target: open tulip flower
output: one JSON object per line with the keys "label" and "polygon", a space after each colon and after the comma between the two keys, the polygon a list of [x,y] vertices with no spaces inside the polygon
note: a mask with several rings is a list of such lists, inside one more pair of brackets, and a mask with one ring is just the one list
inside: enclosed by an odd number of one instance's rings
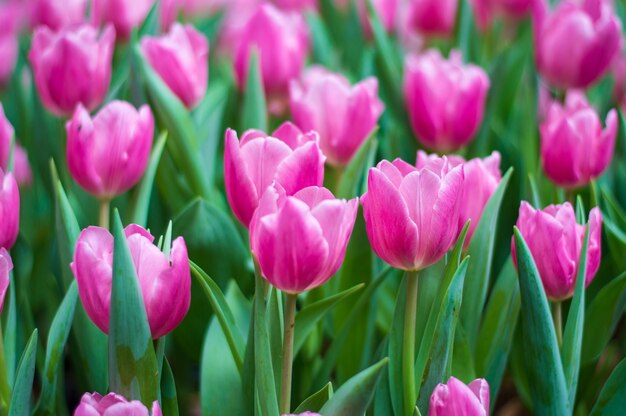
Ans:
{"label": "open tulip flower", "polygon": [[87,0],[34,0],[32,5],[31,16],[31,23],[34,27],[42,25],[46,26],[55,31],[59,30],[65,27],[82,23],[85,19],[85,14],[87,7]]}
{"label": "open tulip flower", "polygon": [[121,395],[114,393],[110,393],[105,396],[95,393],[85,393],[82,397],[79,405],[74,412],[74,416],[162,416],[162,412],[158,402],[154,402],[150,411],[139,401],[135,400],[129,401]]}
{"label": "open tulip flower", "polygon": [[429,416],[489,416],[490,395],[489,386],[485,379],[477,379],[473,381],[468,385],[454,377],[450,377],[446,384],[439,384],[433,392],[430,399]]}

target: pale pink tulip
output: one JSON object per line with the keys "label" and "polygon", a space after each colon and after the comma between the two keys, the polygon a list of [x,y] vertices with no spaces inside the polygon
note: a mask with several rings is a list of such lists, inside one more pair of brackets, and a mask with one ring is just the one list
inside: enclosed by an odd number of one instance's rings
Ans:
{"label": "pale pink tulip", "polygon": [[466,385],[462,382],[454,377],[450,377],[447,383],[437,385],[430,398],[429,416],[489,416],[490,395],[489,386],[485,379],[477,379]]}

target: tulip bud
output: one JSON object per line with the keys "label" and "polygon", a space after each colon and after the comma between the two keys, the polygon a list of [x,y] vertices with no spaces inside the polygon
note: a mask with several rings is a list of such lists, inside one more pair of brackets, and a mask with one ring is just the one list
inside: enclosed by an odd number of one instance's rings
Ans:
{"label": "tulip bud", "polygon": [[[516,225],[529,248],[538,270],[546,294],[549,299],[557,301],[563,300],[572,296],[574,291],[580,256],[586,225],[577,225],[575,211],[568,202],[562,205],[551,205],[541,210],[535,210],[527,201],[522,201]],[[601,258],[601,236],[602,216],[599,208],[593,208],[589,215],[589,241],[587,255],[587,266],[585,276],[585,287],[590,284],[598,270]],[[513,261],[517,266],[515,244],[512,240],[512,251]]]}
{"label": "tulip bud", "polygon": [[321,186],[323,182],[325,158],[319,148],[317,132],[302,133],[296,126],[288,122],[283,124],[269,136],[259,130],[250,130],[245,132],[239,142],[235,131],[228,129],[225,136],[224,167],[224,177],[227,198],[235,215],[243,225],[247,227],[265,189],[275,181],[283,187],[289,196],[304,188],[310,186]]}
{"label": "tulip bud", "polygon": [[9,254],[6,249],[2,247],[0,250],[0,314],[3,308],[6,292],[10,283],[10,273],[13,268],[12,260]]}
{"label": "tulip bud", "polygon": [[14,70],[17,60],[19,47],[17,22],[20,17],[20,10],[9,4],[0,4],[0,88],[4,87],[9,81]]}
{"label": "tulip bud", "polygon": [[95,24],[109,23],[114,26],[117,36],[122,40],[127,40],[130,36],[132,29],[141,25],[153,5],[154,0],[94,0],[93,3],[92,17]]}
{"label": "tulip bud", "polygon": [[[153,339],[158,339],[175,329],[180,323],[189,309],[191,280],[187,250],[183,237],[178,237],[173,241],[169,260],[153,243],[154,237],[139,225],[132,224],[125,228],[125,234],[137,275]],[[77,241],[71,268],[77,281],[79,294],[86,312],[95,325],[107,334],[109,327],[110,299],[112,280],[112,270],[114,239],[107,229],[91,226],[81,232]]]}
{"label": "tulip bud", "polygon": [[46,108],[54,114],[63,116],[71,115],[79,103],[91,111],[100,104],[106,96],[111,76],[111,64],[115,34],[113,28],[109,26],[99,35],[96,29],[88,25],[82,26],[67,28],[55,33],[46,27],[40,27],[35,31],[29,57],[33,69],[36,86],[42,102]]}
{"label": "tulip bud", "polygon": [[394,267],[406,270],[421,270],[441,259],[454,243],[458,236],[458,228],[464,181],[464,169],[462,165],[454,167],[445,156],[441,158],[432,158],[420,169],[398,159],[392,162],[383,160],[374,168],[370,169],[368,177],[368,190],[361,198],[368,237],[374,251],[380,258]]}
{"label": "tulip bud", "polygon": [[191,108],[200,102],[206,93],[208,78],[208,59],[209,47],[207,39],[191,25],[182,25],[176,22],[171,28],[169,33],[158,38],[147,36],[141,40],[141,48],[150,64],[172,91],[184,104],[187,108]]}
{"label": "tulip bud", "polygon": [[434,390],[430,399],[429,416],[453,416],[458,415],[489,416],[490,395],[489,386],[485,379],[477,379],[466,385],[462,382],[454,377],[449,377],[447,384],[438,384]]}
{"label": "tulip bud", "polygon": [[315,186],[305,188],[297,192],[292,196],[287,196],[280,186],[268,186],[250,224],[250,241],[251,249],[258,262],[264,277],[275,287],[287,293],[298,293],[319,287],[337,272],[345,256],[346,249],[354,224],[359,203],[356,198],[348,201],[336,199],[328,189]]}
{"label": "tulip bud", "polygon": [[31,23],[33,27],[42,25],[47,27],[54,31],[57,31],[66,27],[82,23],[85,19],[85,15],[87,4],[87,0],[35,0],[32,6],[31,19]]}
{"label": "tulip bud", "polygon": [[558,185],[567,188],[574,188],[586,185],[593,179],[601,175],[611,162],[613,154],[617,132],[617,114],[614,109],[609,112],[606,119],[606,128],[602,131],[602,125],[596,111],[591,107],[582,93],[576,92],[569,92],[564,107],[557,102],[553,102],[547,117],[540,127],[541,139],[541,159],[543,168],[547,176]]}
{"label": "tulip bud", "polygon": [[428,36],[442,36],[447,37],[452,35],[456,19],[458,4],[458,0],[412,0],[410,4],[409,15],[410,26],[411,26],[421,33]]}
{"label": "tulip bud", "polygon": [[552,84],[564,89],[575,88],[587,88],[596,81],[606,72],[621,47],[621,24],[608,1],[588,0],[577,2],[567,0],[559,3],[556,9],[550,13],[545,7],[538,7],[534,17],[535,49],[536,62],[539,73]]}
{"label": "tulip bud", "polygon": [[83,107],[79,106],[66,125],[67,137],[67,156],[68,168],[74,180],[87,191],[102,199],[109,199],[127,191],[139,181],[145,171],[149,158],[153,139],[154,121],[149,107],[145,104],[138,111],[128,103],[120,101],[113,101],[100,110],[93,119]]}
{"label": "tulip bud", "polygon": [[295,122],[303,131],[316,130],[320,137],[320,146],[329,163],[336,166],[346,166],[368,136],[375,127],[384,108],[383,104],[378,97],[378,82],[376,78],[370,77],[352,86],[347,79],[340,74],[334,74],[321,67],[314,66],[304,73],[300,82],[293,80],[290,85],[290,107]]}
{"label": "tulip bud", "polygon": [[470,64],[463,64],[459,51],[452,51],[448,60],[443,59],[439,51],[432,49],[419,56],[412,55],[406,60],[404,82],[404,94],[412,127],[419,141],[427,147],[436,151],[445,152],[458,149],[468,143],[473,137],[482,123],[486,98],[489,87],[489,79],[483,68]]}
{"label": "tulip bud", "polygon": [[372,36],[372,28],[370,22],[370,15],[368,6],[368,2],[370,1],[380,20],[384,29],[388,32],[392,32],[395,27],[398,10],[398,0],[357,0],[356,4],[361,26],[368,38]]}
{"label": "tulip bud", "polygon": [[17,183],[13,175],[8,172],[6,173],[0,168],[0,212],[2,215],[0,218],[0,247],[10,249],[14,244],[17,238],[19,230],[20,212],[20,197]]}
{"label": "tulip bud", "polygon": [[74,410],[74,416],[103,416],[107,415],[148,416],[162,416],[162,412],[160,407],[158,401],[154,401],[152,407],[151,412],[139,401],[135,400],[129,401],[121,395],[114,393],[110,393],[103,397],[98,392],[86,393],[82,396],[79,406]]}

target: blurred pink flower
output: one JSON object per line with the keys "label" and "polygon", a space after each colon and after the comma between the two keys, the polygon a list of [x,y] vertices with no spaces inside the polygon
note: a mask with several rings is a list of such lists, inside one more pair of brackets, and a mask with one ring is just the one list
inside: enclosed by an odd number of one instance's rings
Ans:
{"label": "blurred pink flower", "polygon": [[477,379],[466,385],[462,382],[454,377],[449,377],[447,384],[438,384],[434,390],[430,399],[429,416],[457,416],[461,415],[474,416],[489,416],[490,395],[489,386],[485,379]]}
{"label": "blurred pink flower", "polygon": [[163,416],[158,401],[154,401],[151,412],[139,401],[134,400],[130,401],[126,400],[123,396],[115,393],[110,393],[105,396],[101,396],[98,392],[86,393],[82,396],[79,406],[75,409],[74,416]]}
{"label": "blurred pink flower", "polygon": [[5,298],[6,292],[10,283],[10,273],[13,268],[13,264],[10,255],[6,249],[3,246],[0,250],[0,313],[2,312]]}
{"label": "blurred pink flower", "polygon": [[4,248],[8,250],[13,246],[17,238],[19,232],[20,212],[20,196],[17,183],[13,175],[9,172],[6,173],[0,168],[0,212],[2,215],[0,218],[0,247]]}
{"label": "blurred pink flower", "polygon": [[93,0],[92,11],[93,22],[97,24],[109,23],[113,25],[119,40],[127,40],[130,36],[132,29],[140,26],[143,22],[154,3],[154,0]]}
{"label": "blurred pink flower", "polygon": [[62,29],[68,26],[79,24],[84,22],[86,17],[87,0],[33,0],[31,8],[31,25],[34,27],[42,25],[46,26],[55,31]]}
{"label": "blurred pink flower", "polygon": [[458,4],[458,0],[413,0],[410,2],[409,15],[409,25],[413,28],[424,35],[431,36],[442,36],[447,37],[452,35],[456,19]]}

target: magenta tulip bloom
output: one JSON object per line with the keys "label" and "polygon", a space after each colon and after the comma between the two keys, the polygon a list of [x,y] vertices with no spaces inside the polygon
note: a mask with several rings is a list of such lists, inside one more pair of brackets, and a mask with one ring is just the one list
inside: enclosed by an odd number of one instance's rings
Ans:
{"label": "magenta tulip bloom", "polygon": [[132,29],[141,25],[153,5],[154,0],[93,0],[93,4],[92,15],[94,23],[98,24],[107,23],[111,23],[115,28],[116,33],[121,40],[129,39]]}
{"label": "magenta tulip bloom", "polygon": [[19,9],[10,4],[6,5],[0,3],[0,88],[4,87],[9,81],[13,72],[17,61],[19,45],[18,36],[18,26],[17,21],[21,18]]}
{"label": "magenta tulip bloom", "polygon": [[169,33],[158,38],[147,36],[142,39],[141,47],[150,64],[172,91],[184,104],[188,109],[197,105],[206,93],[208,80],[208,61],[209,47],[207,39],[191,25],[182,25],[175,22]]}
{"label": "magenta tulip bloom", "polygon": [[[13,127],[6,117],[1,102],[0,104],[0,168],[6,171],[7,169],[10,156],[11,146],[11,141],[14,140],[14,131]],[[19,185],[26,184],[30,184],[32,181],[32,174],[25,149],[20,146],[19,144],[15,143],[14,148],[13,160],[14,164],[14,173],[16,181]]]}
{"label": "magenta tulip bloom", "polygon": [[606,119],[606,128],[602,130],[602,125],[596,111],[591,107],[582,93],[576,92],[570,92],[567,97],[565,106],[553,101],[546,119],[540,126],[541,140],[541,159],[543,168],[547,176],[558,185],[567,188],[574,188],[586,185],[593,179],[601,175],[611,162],[613,156],[618,124],[617,114],[614,109],[609,112]]}
{"label": "magenta tulip bloom", "polygon": [[374,168],[370,169],[368,177],[368,190],[361,198],[368,237],[374,252],[382,259],[394,267],[406,270],[421,270],[441,259],[454,243],[459,233],[458,227],[464,183],[464,165],[454,167],[445,156],[441,158],[432,158],[420,169],[398,159],[392,162],[383,160]]}
{"label": "magenta tulip bloom", "polygon": [[106,96],[111,76],[111,64],[115,35],[114,29],[110,25],[99,35],[96,29],[88,25],[67,28],[55,33],[46,27],[40,27],[35,32],[29,57],[34,73],[35,83],[42,102],[48,110],[57,115],[71,115],[79,103],[91,111],[100,104]]}
{"label": "magenta tulip bloom", "polygon": [[449,377],[447,384],[438,384],[432,394],[430,399],[429,416],[456,416],[460,415],[475,416],[489,416],[490,395],[489,386],[485,379],[477,379],[466,385],[462,382],[454,377]]}
{"label": "magenta tulip bloom", "polygon": [[314,186],[305,188],[288,197],[278,185],[268,187],[261,200],[250,225],[250,241],[251,249],[259,264],[263,275],[273,286],[285,292],[294,294],[313,289],[322,285],[336,273],[344,259],[346,249],[354,224],[358,207],[358,199],[346,200],[335,199],[331,192],[325,188]]}
{"label": "magenta tulip bloom", "polygon": [[532,10],[533,6],[537,0],[470,0],[470,3],[474,11],[476,18],[478,27],[482,30],[485,30],[491,23],[495,15],[502,15],[514,19],[520,19],[528,15]]}
{"label": "magenta tulip bloom", "polygon": [[0,220],[0,247],[10,249],[14,244],[17,238],[19,232],[20,212],[20,197],[17,183],[13,175],[9,172],[6,173],[0,168],[0,213],[2,213]]}
{"label": "magenta tulip bloom", "polygon": [[292,81],[290,85],[290,102],[291,112],[296,124],[304,131],[314,130],[318,132],[320,137],[320,146],[329,163],[336,166],[346,166],[365,140],[375,127],[385,107],[378,97],[378,80],[372,76],[352,86],[343,75],[330,72],[321,67],[311,67],[304,74],[300,82]]}
{"label": "magenta tulip bloom", "polygon": [[302,133],[296,126],[288,122],[283,124],[270,136],[258,130],[250,130],[245,132],[239,142],[235,130],[227,129],[225,136],[224,167],[224,177],[227,197],[234,214],[244,226],[248,225],[266,188],[276,180],[290,196],[307,186],[321,186],[323,182],[325,157],[319,149],[317,132]]}
{"label": "magenta tulip bloom", "polygon": [[138,111],[128,103],[120,101],[113,101],[99,111],[93,120],[83,107],[79,106],[66,125],[67,137],[67,156],[68,168],[72,176],[84,189],[102,199],[109,199],[125,192],[137,183],[145,171],[149,158],[153,139],[154,121],[149,107],[145,104]]}
{"label": "magenta tulip bloom", "polygon": [[66,27],[82,23],[85,19],[85,14],[87,7],[87,0],[35,0],[32,5],[31,16],[31,23],[33,27],[42,25],[47,27],[54,31],[57,31]]}
{"label": "magenta tulip bloom", "polygon": [[[158,339],[175,329],[180,323],[189,309],[191,280],[187,250],[183,237],[178,237],[173,241],[169,259],[153,243],[154,237],[139,225],[132,224],[126,227],[124,231],[136,270],[153,339]],[[81,232],[77,241],[71,268],[77,281],[79,294],[86,312],[96,326],[108,334],[112,275],[114,239],[109,231],[100,227],[90,226]]]}
{"label": "magenta tulip bloom", "polygon": [[[464,249],[468,247],[475,230],[481,218],[483,210],[500,183],[502,175],[500,169],[500,153],[496,151],[484,159],[476,158],[466,161],[461,156],[449,156],[448,160],[451,166],[464,166],[464,181],[458,226],[459,234],[468,220],[471,220],[467,233],[464,245]],[[437,159],[437,155],[427,155],[424,151],[419,151],[417,155],[417,161],[416,165],[418,169],[423,168],[430,161]]]}
{"label": "magenta tulip bloom", "polygon": [[0,168],[6,170],[8,163],[10,155],[11,145],[12,140],[14,140],[14,129],[12,125],[6,117],[2,103],[0,103]]}
{"label": "magenta tulip bloom", "polygon": [[110,393],[103,397],[98,392],[93,393],[85,393],[82,397],[79,405],[74,412],[74,416],[162,416],[162,412],[159,405],[158,401],[154,401],[152,407],[151,412],[138,400],[129,401],[121,395],[114,393]]}
{"label": "magenta tulip bloom", "polygon": [[[551,205],[541,210],[535,210],[528,202],[522,201],[517,222],[517,227],[529,248],[538,270],[546,294],[549,299],[557,301],[567,299],[573,295],[581,250],[586,226],[577,224],[574,210],[568,202],[562,205]],[[599,208],[593,208],[589,215],[589,242],[587,256],[587,267],[585,275],[585,287],[590,284],[598,270],[601,258],[601,236],[602,216]],[[514,241],[512,241],[512,252],[513,260],[516,264],[516,254]]]}
{"label": "magenta tulip bloom", "polygon": [[304,12],[307,11],[313,11],[317,10],[317,0],[274,0],[275,5],[283,10]]}
{"label": "magenta tulip bloom", "polygon": [[422,34],[429,36],[442,36],[447,37],[452,35],[456,19],[458,4],[458,0],[412,0],[410,4],[409,15],[409,25]]}
{"label": "magenta tulip bloom", "polygon": [[2,247],[0,250],[0,313],[2,313],[6,292],[10,283],[10,273],[13,268],[13,264],[10,255],[6,249]]}
{"label": "magenta tulip bloom", "polygon": [[621,24],[608,1],[588,0],[577,2],[567,0],[560,3],[553,12],[546,11],[547,5],[539,8],[534,21],[536,63],[540,74],[552,84],[564,89],[575,88],[587,88],[601,77],[609,68],[621,45]]}

